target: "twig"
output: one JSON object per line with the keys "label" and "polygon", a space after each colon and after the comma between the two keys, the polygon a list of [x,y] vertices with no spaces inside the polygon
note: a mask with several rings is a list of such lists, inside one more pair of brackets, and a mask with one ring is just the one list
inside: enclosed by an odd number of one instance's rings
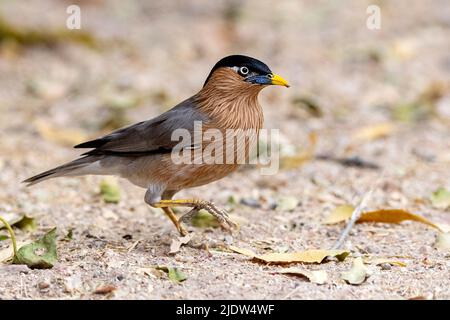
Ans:
{"label": "twig", "polygon": [[384,177],[384,170],[377,180],[372,186],[370,190],[366,193],[360,203],[355,209],[353,212],[350,220],[341,234],[338,240],[333,247],[334,250],[339,249],[341,248],[344,243],[346,238],[347,238],[350,231],[356,222],[360,217],[364,208],[366,208],[366,204],[369,198],[372,196],[373,192],[381,179]]}
{"label": "twig", "polygon": [[140,239],[136,241],[128,248],[127,249],[127,253],[130,253],[138,244],[141,240],[142,239]]}
{"label": "twig", "polygon": [[11,227],[7,221],[3,218],[0,215],[0,222],[2,222],[4,224],[10,235],[13,247],[13,250],[14,258],[17,254],[17,247],[15,235]]}

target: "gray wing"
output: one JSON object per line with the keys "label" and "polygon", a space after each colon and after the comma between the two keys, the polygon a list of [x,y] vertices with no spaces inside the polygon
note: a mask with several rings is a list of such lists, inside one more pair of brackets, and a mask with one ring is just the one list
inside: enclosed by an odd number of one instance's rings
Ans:
{"label": "gray wing", "polygon": [[75,148],[93,148],[93,150],[86,152],[85,155],[103,155],[108,154],[122,156],[133,156],[141,154],[146,154],[170,152],[179,141],[171,141],[171,136],[173,131],[180,128],[184,128],[192,132],[194,131],[194,121],[208,122],[208,117],[197,109],[193,98],[189,98],[168,111],[153,119],[137,123],[133,125],[119,129],[107,135],[97,139],[76,145]]}

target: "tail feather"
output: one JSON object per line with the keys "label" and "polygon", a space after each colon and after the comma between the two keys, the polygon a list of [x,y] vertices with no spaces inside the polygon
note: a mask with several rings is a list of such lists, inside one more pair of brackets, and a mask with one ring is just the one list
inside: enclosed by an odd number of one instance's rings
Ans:
{"label": "tail feather", "polygon": [[98,160],[98,157],[87,156],[75,160],[71,162],[62,165],[39,174],[22,181],[23,183],[27,183],[27,187],[51,178],[59,177],[64,176],[69,176],[81,174],[87,174],[87,172],[83,172],[81,169],[89,165]]}

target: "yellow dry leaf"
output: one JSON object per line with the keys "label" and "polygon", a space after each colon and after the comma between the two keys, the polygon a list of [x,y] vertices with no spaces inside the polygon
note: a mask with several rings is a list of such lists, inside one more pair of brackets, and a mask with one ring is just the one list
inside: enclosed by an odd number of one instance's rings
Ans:
{"label": "yellow dry leaf", "polygon": [[[413,214],[405,210],[399,209],[381,209],[383,210],[378,210],[366,212],[362,213],[360,217],[357,222],[374,222],[395,223],[399,223],[403,221],[415,221],[423,223],[428,225],[440,231],[443,231],[439,225],[433,223],[427,219],[421,216]],[[353,210],[350,210],[352,207],[348,205],[338,207],[332,212],[330,216],[325,219],[324,223],[329,224],[333,224],[338,223],[344,221],[348,219],[352,216]]]}
{"label": "yellow dry leaf", "polygon": [[335,224],[348,219],[351,217],[354,210],[354,207],[351,205],[343,205],[336,207],[329,216],[325,219],[323,223],[326,224]]}
{"label": "yellow dry leaf", "polygon": [[390,209],[386,210],[379,210],[367,212],[363,213],[357,222],[376,222],[395,223],[399,223],[407,220],[420,222],[430,226],[441,231],[442,231],[439,226],[433,223],[427,219],[423,217],[413,214],[405,210],[397,209]]}
{"label": "yellow dry leaf", "polygon": [[59,128],[50,126],[49,124],[43,121],[37,121],[35,124],[37,130],[42,137],[47,140],[63,145],[68,146],[72,146],[80,143],[88,139],[87,135],[79,130],[66,128]]}
{"label": "yellow dry leaf", "polygon": [[402,262],[403,261],[394,260],[386,258],[374,258],[376,259],[367,260],[363,261],[366,263],[376,265],[384,264],[388,264],[397,266],[402,267],[406,267],[406,263]]}
{"label": "yellow dry leaf", "polygon": [[310,282],[318,284],[322,284],[326,283],[328,279],[328,275],[326,271],[324,270],[317,270],[313,271],[303,270],[299,268],[293,267],[289,268],[287,268],[277,271],[276,273],[284,274],[297,275],[303,276],[307,278]]}
{"label": "yellow dry leaf", "polygon": [[362,141],[370,141],[386,137],[390,135],[395,129],[395,127],[393,123],[380,123],[378,124],[372,125],[361,128],[357,130],[356,131],[353,135],[353,139],[355,140]]}
{"label": "yellow dry leaf", "polygon": [[234,246],[230,246],[229,249],[233,251],[253,258],[267,263],[321,263],[325,258],[329,256],[334,257],[341,261],[345,259],[349,254],[350,252],[346,250],[330,250],[318,249],[308,250],[300,252],[288,253],[272,253],[260,255],[255,254],[253,251],[246,249],[239,248]]}
{"label": "yellow dry leaf", "polygon": [[253,258],[254,257],[257,255],[252,251],[248,249],[236,247],[237,246],[229,246],[229,249],[237,253],[245,255]]}

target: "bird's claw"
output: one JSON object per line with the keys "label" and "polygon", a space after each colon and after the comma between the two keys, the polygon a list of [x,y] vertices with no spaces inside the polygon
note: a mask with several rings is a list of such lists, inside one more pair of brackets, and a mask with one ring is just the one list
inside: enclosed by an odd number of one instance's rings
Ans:
{"label": "bird's claw", "polygon": [[232,221],[229,217],[228,213],[226,211],[215,206],[213,203],[204,201],[198,204],[191,210],[187,213],[180,217],[179,222],[186,222],[192,219],[201,209],[205,210],[216,218],[222,228],[229,231],[233,228],[238,228],[237,224]]}

